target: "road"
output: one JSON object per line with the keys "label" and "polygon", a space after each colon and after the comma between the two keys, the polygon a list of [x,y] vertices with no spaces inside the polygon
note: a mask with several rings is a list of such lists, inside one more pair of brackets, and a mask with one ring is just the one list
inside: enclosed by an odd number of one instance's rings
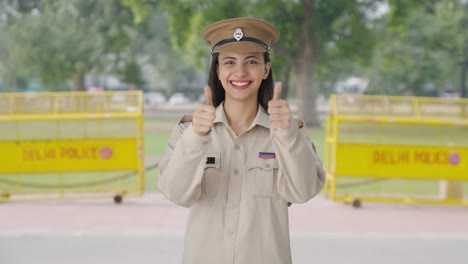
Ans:
{"label": "road", "polygon": [[[148,193],[141,197],[126,197],[123,204],[115,205],[109,200],[88,200],[6,203],[0,204],[0,264],[72,264],[76,263],[97,264],[159,263],[170,264],[179,263],[183,248],[183,234],[188,210],[175,205],[168,201],[158,193]],[[291,244],[294,264],[324,263],[331,264],[337,263],[381,264],[406,263],[410,264],[419,263],[429,264],[468,263],[468,208],[452,206],[447,207],[439,206],[376,204],[366,204],[360,209],[333,202],[319,196],[305,204],[291,206],[290,213]]]}

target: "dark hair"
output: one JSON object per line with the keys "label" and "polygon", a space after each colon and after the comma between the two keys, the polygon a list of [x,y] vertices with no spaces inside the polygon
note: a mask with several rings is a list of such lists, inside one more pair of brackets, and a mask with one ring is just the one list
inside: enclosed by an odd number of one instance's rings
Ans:
{"label": "dark hair", "polygon": [[[219,79],[218,78],[216,69],[218,64],[218,59],[219,53],[213,53],[212,60],[209,72],[208,83],[212,91],[213,103],[215,107],[219,106],[225,99],[225,91]],[[262,80],[258,92],[258,96],[257,101],[266,109],[264,110],[268,110],[268,102],[272,99],[273,95],[273,87],[274,85],[272,71],[271,67],[269,73],[266,79]],[[265,63],[270,62],[269,52],[264,53],[264,59]]]}

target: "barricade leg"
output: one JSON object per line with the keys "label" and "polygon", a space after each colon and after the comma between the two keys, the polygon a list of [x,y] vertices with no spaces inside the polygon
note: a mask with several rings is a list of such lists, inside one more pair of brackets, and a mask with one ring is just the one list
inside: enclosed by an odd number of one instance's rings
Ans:
{"label": "barricade leg", "polygon": [[439,190],[439,194],[441,199],[445,199],[446,200],[450,199],[463,200],[463,185],[461,181],[454,181],[442,180],[441,182],[440,180]]}

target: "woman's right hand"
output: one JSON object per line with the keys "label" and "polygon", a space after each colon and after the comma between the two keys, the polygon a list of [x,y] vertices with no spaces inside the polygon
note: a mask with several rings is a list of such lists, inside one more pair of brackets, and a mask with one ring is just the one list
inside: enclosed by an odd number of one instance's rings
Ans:
{"label": "woman's right hand", "polygon": [[215,118],[215,109],[212,98],[212,93],[210,88],[208,85],[204,87],[205,100],[205,104],[198,104],[193,114],[192,127],[195,132],[200,135],[206,135],[210,132],[214,122]]}

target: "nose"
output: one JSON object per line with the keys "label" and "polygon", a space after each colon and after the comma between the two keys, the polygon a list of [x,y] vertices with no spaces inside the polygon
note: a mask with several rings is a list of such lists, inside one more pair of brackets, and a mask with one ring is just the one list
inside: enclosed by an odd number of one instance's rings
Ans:
{"label": "nose", "polygon": [[247,75],[247,69],[246,64],[242,63],[238,63],[235,68],[235,71],[236,75],[241,76],[241,77]]}

